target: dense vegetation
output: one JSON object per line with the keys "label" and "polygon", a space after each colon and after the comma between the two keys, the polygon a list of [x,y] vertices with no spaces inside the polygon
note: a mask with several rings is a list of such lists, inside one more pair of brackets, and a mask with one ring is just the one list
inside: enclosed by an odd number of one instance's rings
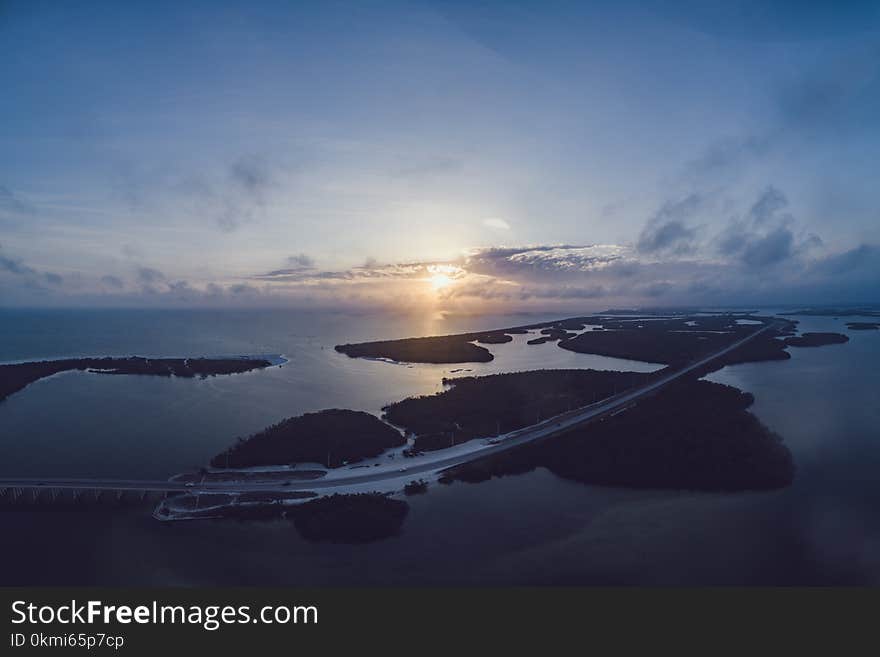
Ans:
{"label": "dense vegetation", "polygon": [[501,344],[511,342],[513,339],[512,335],[504,333],[489,333],[478,337],[476,341],[482,344]]}
{"label": "dense vegetation", "polygon": [[406,362],[436,363],[487,362],[493,360],[493,354],[483,347],[473,344],[462,336],[436,336],[398,340],[339,345],[334,349],[351,357],[372,358],[386,358],[397,361]]}
{"label": "dense vegetation", "polygon": [[724,385],[687,378],[672,385],[628,410],[544,442],[523,447],[453,469],[446,474],[445,480],[481,481],[492,477],[529,471],[537,466],[544,466],[560,476],[586,483],[615,486],[723,491],[774,489],[790,485],[794,475],[792,455],[779,439],[746,410],[752,402],[751,395]]}
{"label": "dense vegetation", "polygon": [[405,439],[399,432],[369,413],[344,409],[332,409],[285,419],[246,438],[241,439],[228,450],[214,457],[211,462],[212,467],[243,467],[310,462],[321,463],[328,467],[337,467],[345,463],[379,455],[384,449],[404,445]]}
{"label": "dense vegetation", "polygon": [[697,334],[693,332],[681,333],[666,332],[643,329],[622,329],[609,331],[590,331],[560,342],[559,347],[573,351],[656,363],[673,364],[682,364],[721,349],[732,341],[729,334]]}
{"label": "dense vegetation", "polygon": [[540,342],[529,342],[529,344],[538,344],[563,337],[565,330],[577,330],[583,328],[586,323],[600,322],[599,317],[585,317],[493,330],[442,336],[423,337],[340,345],[335,346],[336,351],[346,354],[351,357],[370,358],[386,358],[402,362],[446,364],[470,362],[490,362],[494,357],[488,350],[473,343],[496,344],[511,342],[513,334],[525,334],[530,330],[544,328],[553,329],[540,338]]}
{"label": "dense vegetation", "polygon": [[404,494],[408,496],[427,493],[428,489],[428,483],[421,479],[419,480],[414,480],[408,483],[404,487]]}
{"label": "dense vegetation", "polygon": [[[679,366],[722,349],[726,346],[745,337],[761,327],[757,325],[740,325],[737,320],[745,319],[767,323],[767,318],[738,315],[694,315],[677,318],[616,318],[602,321],[603,331],[587,331],[575,337],[560,341],[559,346],[580,353],[588,353]],[[772,332],[768,332],[756,338],[729,355],[737,354],[738,361],[786,358],[783,350],[784,345],[774,343]],[[788,322],[786,327],[779,329],[779,333],[789,332],[794,323]]]}
{"label": "dense vegetation", "polygon": [[488,350],[473,343],[488,344],[501,344],[513,341],[512,334],[527,333],[527,327],[516,327],[508,329],[443,336],[436,336],[340,345],[335,346],[335,350],[351,357],[370,358],[384,358],[404,362],[438,363],[487,362],[493,360],[493,355]]}
{"label": "dense vegetation", "polygon": [[813,347],[845,343],[849,341],[849,337],[843,334],[827,332],[808,332],[798,336],[785,338],[785,346],[802,347]]}
{"label": "dense vegetation", "polygon": [[[703,315],[697,314],[676,317],[630,314],[626,316],[587,316],[484,332],[340,345],[335,349],[352,357],[385,358],[405,362],[442,363],[487,362],[493,359],[491,352],[475,343],[494,344],[511,341],[513,334],[539,329],[541,334],[528,340],[530,346],[558,340],[559,346],[576,352],[597,354],[660,363],[677,365],[721,348],[757,329],[758,325],[741,325],[740,319],[766,323],[771,319],[743,313],[737,314]],[[602,328],[578,334],[572,332],[584,329],[588,324]]]}
{"label": "dense vegetation", "polygon": [[[221,508],[205,509],[205,516],[235,518],[246,521],[284,517],[289,520],[304,539],[315,542],[352,543],[364,543],[384,539],[398,534],[409,509],[409,505],[405,501],[393,499],[379,493],[361,494],[338,494],[317,498],[300,504],[288,505],[281,503],[281,499],[294,499],[315,495],[310,493],[273,494],[252,494],[247,500],[248,504],[230,504]],[[203,509],[211,503],[222,504],[229,501],[222,496],[200,495],[201,505]],[[195,498],[175,501],[175,507],[195,508]]]}
{"label": "dense vegetation", "polygon": [[782,314],[789,316],[821,316],[844,317],[860,316],[875,317],[880,317],[880,310],[868,307],[852,308],[826,308],[804,309]]}
{"label": "dense vegetation", "polygon": [[527,341],[527,345],[534,345],[543,344],[547,342],[561,340],[573,337],[577,334],[568,331],[562,328],[557,325],[549,328],[541,329],[541,337],[535,338]]}
{"label": "dense vegetation", "polygon": [[192,378],[239,373],[270,366],[271,362],[262,359],[231,358],[227,359],[191,358],[186,359],[166,358],[144,358],[140,357],[112,358],[82,358],[0,365],[0,401],[12,394],[21,390],[34,381],[65,371],[76,370],[86,370],[103,374],[117,374],[171,376]]}
{"label": "dense vegetation", "polygon": [[493,436],[533,424],[537,421],[599,400],[645,381],[650,375],[645,374],[588,370],[543,370],[476,377],[463,377],[443,380],[450,388],[433,395],[408,398],[385,407],[385,417],[394,424],[416,434],[414,450],[425,451],[444,448],[479,437]]}
{"label": "dense vegetation", "polygon": [[409,509],[408,503],[379,494],[356,494],[354,495],[336,495],[320,498],[291,508],[290,515],[297,530],[306,540],[344,543],[359,543],[377,540],[398,534]]}
{"label": "dense vegetation", "polygon": [[791,355],[785,350],[786,345],[783,341],[765,333],[728,352],[711,363],[708,369],[719,369],[725,365],[731,365],[740,363],[790,359]]}

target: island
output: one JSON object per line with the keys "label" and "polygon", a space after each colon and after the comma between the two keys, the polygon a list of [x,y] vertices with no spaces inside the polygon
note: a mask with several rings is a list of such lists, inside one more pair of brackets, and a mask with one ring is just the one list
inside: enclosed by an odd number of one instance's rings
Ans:
{"label": "island", "polygon": [[480,437],[493,436],[534,424],[541,420],[603,399],[649,380],[652,374],[588,370],[540,370],[476,377],[443,378],[443,382],[447,389],[437,394],[408,398],[383,408],[385,419],[415,435],[413,451],[428,451],[446,448]]}
{"label": "island", "polygon": [[815,347],[833,344],[841,344],[849,341],[849,337],[843,334],[828,332],[807,332],[799,336],[789,337],[784,340],[786,346],[801,347]]}
{"label": "island", "polygon": [[415,480],[405,484],[403,491],[406,496],[419,495],[427,493],[428,489],[428,482],[423,479]]}
{"label": "island", "polygon": [[716,363],[716,367],[739,362],[786,359],[791,356],[784,350],[786,345],[775,338],[793,333],[795,325],[793,321],[737,314],[718,315],[694,315],[677,318],[662,318],[640,317],[621,319],[603,320],[603,331],[587,331],[559,342],[559,347],[580,353],[587,353],[663,364],[679,367],[719,350],[772,323],[774,327],[728,353]]}
{"label": "island", "polygon": [[241,438],[227,450],[215,456],[210,463],[213,468],[238,468],[305,463],[319,463],[329,468],[336,468],[348,463],[379,455],[386,449],[405,445],[405,438],[401,433],[375,416],[365,412],[345,409],[329,409],[285,419],[250,436]]}
{"label": "island", "polygon": [[537,344],[561,338],[566,330],[572,329],[576,330],[583,329],[585,324],[599,322],[599,317],[582,317],[486,331],[437,336],[405,338],[401,339],[337,345],[334,350],[354,358],[386,359],[399,362],[445,364],[475,362],[491,362],[494,357],[489,350],[479,346],[479,344],[498,344],[512,341],[514,334],[525,334],[537,329],[553,329],[545,332],[539,342],[532,342],[528,344]]}
{"label": "island", "polygon": [[[225,482],[266,479],[266,490],[246,496],[229,493],[225,501],[208,489],[209,506],[177,501],[177,496],[161,502],[167,519],[280,514],[292,519],[307,540],[353,541],[372,540],[397,533],[409,506],[399,498],[424,494],[438,475],[441,483],[476,482],[544,467],[559,476],[592,485],[703,491],[772,490],[790,485],[796,473],[792,455],[781,439],[749,412],[753,395],[700,378],[726,364],[791,358],[787,348],[842,343],[849,339],[838,333],[796,333],[797,321],[742,313],[667,315],[628,314],[582,317],[475,333],[341,345],[336,349],[352,357],[406,359],[418,362],[443,362],[475,353],[492,355],[480,345],[510,342],[515,334],[530,333],[529,343],[556,341],[564,349],[666,364],[652,373],[579,369],[545,370],[444,378],[442,392],[409,398],[384,406],[382,418],[357,410],[331,409],[289,418],[239,441],[210,460],[211,469],[179,477],[189,487],[220,478]],[[578,411],[578,423],[564,424],[559,416],[616,396],[614,403],[594,407],[588,418]],[[529,441],[504,442],[512,431],[541,424]],[[482,441],[445,454],[425,455],[478,439]],[[328,473],[329,469],[347,465],[355,473]],[[695,369],[692,363],[720,353]],[[619,395],[640,386],[639,395]],[[660,378],[663,387],[645,386]],[[376,463],[358,463],[382,455]]]}
{"label": "island", "polygon": [[501,344],[511,342],[514,334],[526,334],[531,327],[513,327],[508,329],[439,336],[421,337],[338,345],[334,347],[336,351],[354,358],[383,359],[402,362],[442,364],[472,362],[490,362],[494,358],[490,351],[478,344]]}
{"label": "island", "polygon": [[469,336],[437,336],[352,344],[336,345],[335,350],[354,358],[385,359],[402,362],[437,363],[491,362],[494,358],[490,350],[472,343],[477,338]]}
{"label": "island", "polygon": [[866,322],[847,322],[847,328],[851,330],[876,330],[880,329],[880,323]]}
{"label": "island", "polygon": [[559,326],[552,326],[554,327],[546,328],[541,330],[541,337],[535,338],[527,341],[527,345],[536,345],[543,344],[547,342],[563,340],[568,338],[575,337],[578,333],[571,332]]}
{"label": "island", "polygon": [[669,364],[683,363],[718,350],[731,341],[728,336],[719,334],[698,335],[692,332],[678,333],[663,331],[662,341],[658,331],[640,327],[601,331],[590,331],[560,342],[559,347],[572,351],[654,363]]}
{"label": "island", "polygon": [[401,362],[446,364],[472,362],[490,362],[495,356],[481,344],[494,344],[511,341],[513,334],[523,334],[538,331],[538,335],[527,340],[527,344],[533,346],[555,341],[559,347],[572,351],[678,366],[715,351],[744,337],[759,328],[772,324],[773,328],[730,355],[732,362],[789,358],[784,344],[774,338],[793,334],[796,322],[773,317],[763,317],[748,313],[696,314],[676,316],[627,313],[620,315],[601,315],[578,317],[484,332],[337,345],[335,350],[355,358],[385,359]]}
{"label": "island", "polygon": [[787,316],[815,316],[838,317],[852,317],[856,316],[873,317],[880,317],[880,310],[875,307],[853,307],[835,308],[808,308],[781,314]]}
{"label": "island", "polygon": [[62,372],[75,370],[114,375],[135,375],[170,376],[190,378],[241,373],[263,368],[270,367],[273,363],[264,358],[155,358],[129,357],[123,358],[105,357],[103,358],[83,358],[17,363],[0,365],[0,401],[21,390],[36,381]]}
{"label": "island", "polygon": [[441,480],[444,484],[454,481],[478,482],[494,477],[527,472],[537,467],[544,467],[562,477],[589,484],[638,488],[679,489],[711,491],[767,490],[788,486],[793,480],[795,469],[792,455],[781,439],[746,410],[753,402],[752,395],[721,384],[689,378],[675,383],[623,412],[543,442],[522,447],[448,470]]}
{"label": "island", "polygon": [[377,493],[337,494],[318,497],[313,493],[303,492],[281,493],[274,491],[269,493],[250,492],[234,496],[210,493],[205,493],[198,496],[178,496],[162,501],[154,514],[157,518],[166,520],[173,516],[191,519],[236,519],[247,521],[258,519],[288,519],[303,539],[313,542],[347,543],[352,544],[371,542],[398,535],[410,506],[404,501]]}
{"label": "island", "polygon": [[292,507],[288,514],[300,535],[307,540],[315,542],[354,543],[364,543],[378,540],[397,535],[409,510],[409,506],[406,502],[376,493],[336,495],[323,497]]}

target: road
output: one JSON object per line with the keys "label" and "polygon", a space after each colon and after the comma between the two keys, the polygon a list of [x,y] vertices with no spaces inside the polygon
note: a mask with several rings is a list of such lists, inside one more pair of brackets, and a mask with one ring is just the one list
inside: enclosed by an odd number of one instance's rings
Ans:
{"label": "road", "polygon": [[701,368],[776,326],[771,323],[713,354],[646,384],[582,408],[576,409],[504,435],[496,444],[490,444],[484,439],[476,439],[447,450],[441,450],[403,461],[385,464],[362,474],[358,472],[359,468],[334,471],[324,479],[284,482],[277,479],[273,481],[207,481],[191,484],[178,481],[110,479],[92,479],[6,478],[0,479],[0,489],[55,489],[207,493],[239,493],[259,491],[293,492],[298,491],[324,491],[328,489],[349,487],[396,479],[414,480],[421,476],[432,476],[444,470],[530,443],[545,439],[621,410],[690,373]]}

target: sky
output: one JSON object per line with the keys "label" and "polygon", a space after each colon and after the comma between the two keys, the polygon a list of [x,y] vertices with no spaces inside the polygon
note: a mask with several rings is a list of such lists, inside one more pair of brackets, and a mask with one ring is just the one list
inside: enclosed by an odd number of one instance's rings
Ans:
{"label": "sky", "polygon": [[323,2],[57,2],[0,0],[0,306],[300,307],[462,312],[581,310],[643,306],[871,303],[880,301],[880,2],[733,1],[617,2],[439,0]]}

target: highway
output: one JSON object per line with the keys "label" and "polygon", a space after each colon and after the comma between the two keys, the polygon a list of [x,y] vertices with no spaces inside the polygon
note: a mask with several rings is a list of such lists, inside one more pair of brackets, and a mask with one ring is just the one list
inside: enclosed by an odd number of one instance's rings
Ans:
{"label": "highway", "polygon": [[332,492],[325,489],[339,488],[342,493],[346,487],[399,479],[410,481],[419,477],[436,475],[444,470],[527,444],[546,439],[624,409],[644,397],[651,394],[737,348],[776,326],[771,323],[724,348],[702,359],[648,383],[587,406],[564,413],[496,438],[472,440],[447,450],[440,450],[409,459],[386,463],[362,473],[367,467],[332,471],[325,478],[305,480],[239,481],[205,481],[188,484],[182,481],[62,478],[0,478],[0,489],[23,490],[42,489],[94,491],[109,490],[115,491],[213,493],[240,493],[262,491],[293,492],[297,491]]}

